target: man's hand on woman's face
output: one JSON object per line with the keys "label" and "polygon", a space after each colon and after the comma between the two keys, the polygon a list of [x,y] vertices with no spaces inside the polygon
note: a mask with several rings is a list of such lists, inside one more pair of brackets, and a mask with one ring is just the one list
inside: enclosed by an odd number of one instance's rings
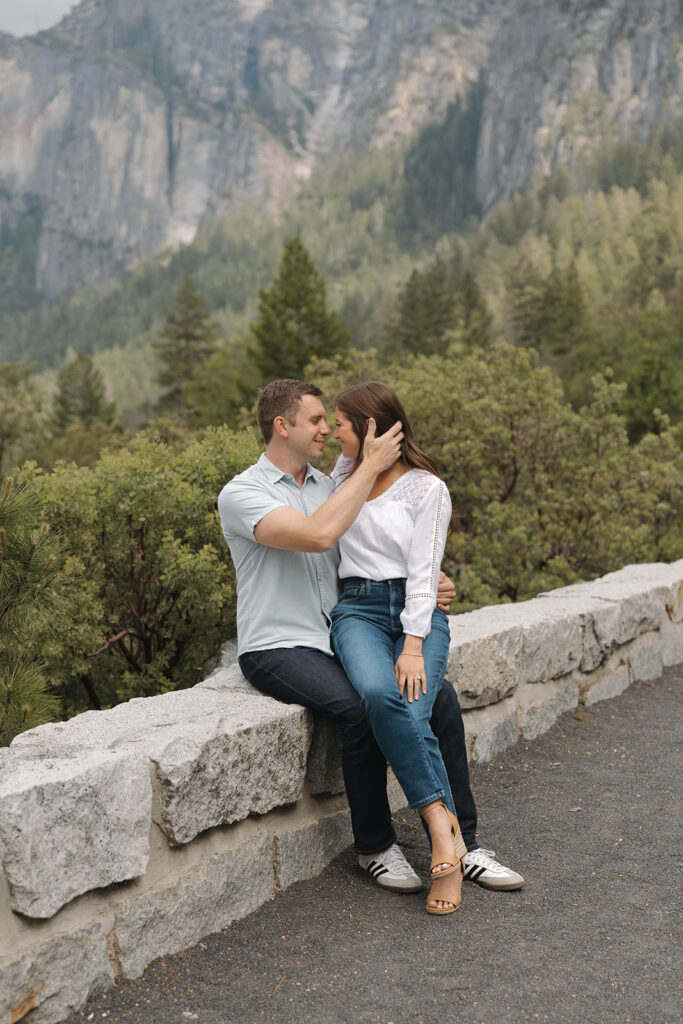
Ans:
{"label": "man's hand on woman's face", "polygon": [[367,431],[363,446],[363,461],[371,465],[376,474],[380,473],[389,468],[400,458],[400,443],[404,437],[401,421],[397,421],[392,427],[379,437],[375,437],[376,427],[376,422],[373,418],[369,418]]}

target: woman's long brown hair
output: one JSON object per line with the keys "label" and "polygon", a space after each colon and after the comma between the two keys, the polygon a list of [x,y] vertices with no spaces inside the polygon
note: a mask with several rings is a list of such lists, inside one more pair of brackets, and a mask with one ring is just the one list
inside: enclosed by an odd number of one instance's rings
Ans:
{"label": "woman's long brown hair", "polygon": [[362,460],[362,447],[367,431],[367,421],[371,416],[375,419],[377,437],[386,432],[397,420],[401,420],[404,437],[401,443],[401,461],[409,467],[424,470],[440,478],[436,463],[419,448],[414,440],[413,433],[404,408],[394,391],[387,385],[381,382],[369,381],[343,391],[335,400],[335,405],[347,416],[361,445],[359,455],[349,473],[353,473]]}

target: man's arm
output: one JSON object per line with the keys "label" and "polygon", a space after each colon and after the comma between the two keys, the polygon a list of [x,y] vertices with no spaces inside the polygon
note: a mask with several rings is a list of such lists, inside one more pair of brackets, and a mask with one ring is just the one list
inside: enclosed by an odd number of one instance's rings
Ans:
{"label": "man's arm", "polygon": [[277,548],[307,552],[320,552],[329,550],[349,527],[358,514],[370,492],[378,474],[395,463],[400,456],[400,442],[404,436],[399,421],[379,438],[375,437],[376,422],[370,418],[363,450],[363,461],[346,483],[310,516],[306,516],[295,509],[288,507],[281,507],[267,514],[254,528],[254,536],[258,543]]}

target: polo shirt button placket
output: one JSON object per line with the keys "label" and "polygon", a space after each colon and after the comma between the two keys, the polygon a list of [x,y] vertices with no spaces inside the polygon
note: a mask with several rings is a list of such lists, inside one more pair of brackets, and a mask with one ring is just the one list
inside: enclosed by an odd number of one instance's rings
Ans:
{"label": "polo shirt button placket", "polygon": [[[321,600],[321,605],[324,609],[323,592],[322,594],[323,582],[320,566],[320,556],[317,554],[313,554],[316,570],[316,577],[318,582],[319,592]],[[300,500],[306,517],[310,515],[307,503],[305,497],[304,489],[303,487],[299,489]],[[306,482],[304,481],[304,487]]]}

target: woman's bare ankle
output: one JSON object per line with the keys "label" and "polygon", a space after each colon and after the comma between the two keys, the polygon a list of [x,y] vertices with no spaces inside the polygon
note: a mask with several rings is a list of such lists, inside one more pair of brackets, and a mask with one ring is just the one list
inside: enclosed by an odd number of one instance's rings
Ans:
{"label": "woman's bare ankle", "polygon": [[433,878],[437,879],[441,873],[453,871],[454,858],[450,853],[452,845],[452,834],[450,820],[445,812],[443,804],[439,801],[420,811],[427,825],[433,853],[444,858],[432,864],[431,873]]}
{"label": "woman's bare ankle", "polygon": [[443,804],[439,803],[435,803],[425,812],[421,812],[426,823],[432,840],[437,837],[444,838],[451,834],[451,825]]}

